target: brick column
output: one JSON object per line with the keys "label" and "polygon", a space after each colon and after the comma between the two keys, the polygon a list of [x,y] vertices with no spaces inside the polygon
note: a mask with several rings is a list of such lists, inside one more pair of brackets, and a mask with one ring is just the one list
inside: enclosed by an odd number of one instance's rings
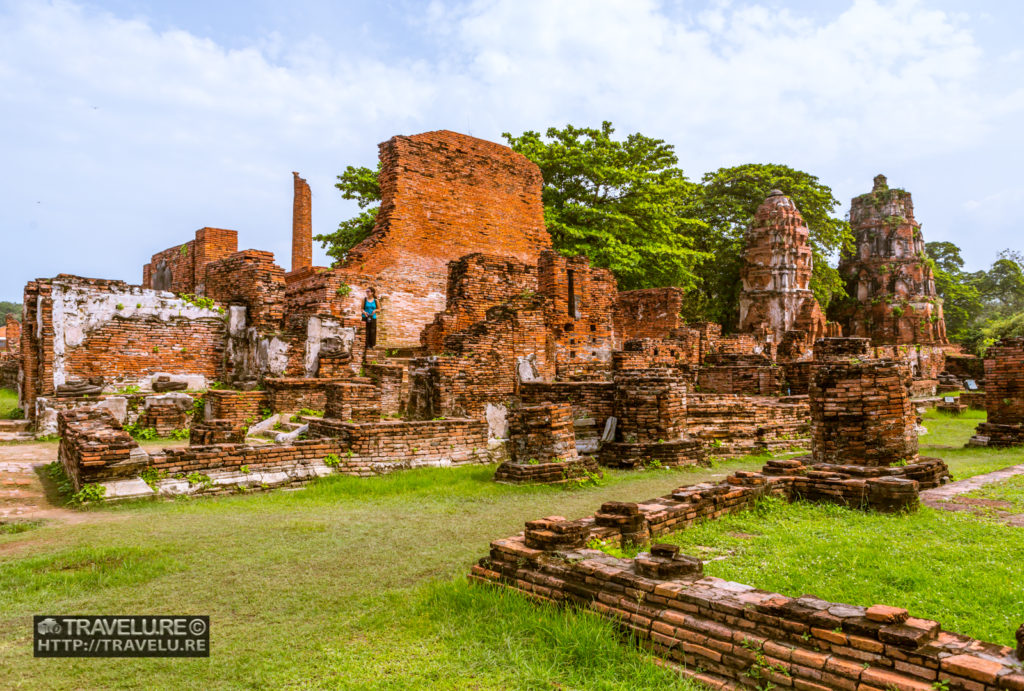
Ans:
{"label": "brick column", "polygon": [[311,194],[309,186],[305,179],[301,178],[297,172],[293,172],[294,185],[292,244],[292,256],[291,271],[295,271],[312,266],[312,237],[311,214]]}

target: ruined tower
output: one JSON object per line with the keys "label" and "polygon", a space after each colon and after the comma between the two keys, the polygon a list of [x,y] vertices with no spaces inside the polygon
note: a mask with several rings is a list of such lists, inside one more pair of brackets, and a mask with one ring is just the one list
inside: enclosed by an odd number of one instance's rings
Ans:
{"label": "ruined tower", "polygon": [[889,188],[883,174],[875,177],[872,192],[855,197],[851,202],[850,222],[855,242],[854,253],[841,258],[839,269],[847,284],[848,293],[857,301],[842,315],[847,323],[846,334],[871,338],[874,344],[945,343],[946,337],[941,298],[937,297],[932,270],[926,258],[920,224],[914,218],[911,194],[901,189]]}
{"label": "ruined tower", "polygon": [[291,271],[297,271],[312,266],[312,237],[311,214],[311,194],[309,186],[305,179],[301,178],[297,172],[293,172],[294,184],[292,243],[292,254]]}
{"label": "ruined tower", "polygon": [[745,237],[744,263],[741,269],[742,291],[740,295],[740,331],[759,332],[774,343],[780,343],[785,332],[792,330],[805,330],[812,340],[824,336],[826,320],[809,286],[812,270],[812,256],[808,241],[809,230],[794,202],[780,190],[773,190],[756,211],[754,220]]}

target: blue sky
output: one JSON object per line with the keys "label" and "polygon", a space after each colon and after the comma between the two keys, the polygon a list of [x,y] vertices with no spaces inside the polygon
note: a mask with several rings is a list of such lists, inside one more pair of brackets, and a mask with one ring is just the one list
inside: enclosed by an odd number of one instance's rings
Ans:
{"label": "blue sky", "polygon": [[985,268],[1002,248],[1024,249],[1019,210],[1023,207],[1024,109],[1024,3],[989,0],[872,0],[814,1],[481,0],[466,2],[151,2],[124,0],[93,2],[0,0],[0,223],[4,236],[0,299],[19,299],[25,281],[62,272],[138,282],[149,255],[191,238],[195,229],[206,225],[238,229],[241,248],[269,249],[288,268],[292,170],[300,171],[312,185],[314,232],[326,232],[355,211],[333,188],[334,178],[348,164],[373,165],[378,143],[396,135],[447,128],[498,141],[502,132],[613,121],[621,135],[636,131],[674,143],[683,168],[693,180],[708,170],[748,162],[781,162],[818,175],[845,205],[882,171],[893,185],[910,189],[927,240],[950,240],[961,246],[970,269]]}

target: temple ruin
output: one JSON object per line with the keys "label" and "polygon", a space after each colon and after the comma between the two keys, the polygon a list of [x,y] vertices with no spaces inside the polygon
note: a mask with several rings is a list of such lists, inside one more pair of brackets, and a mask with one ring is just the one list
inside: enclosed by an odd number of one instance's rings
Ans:
{"label": "temple ruin", "polygon": [[[502,482],[564,482],[594,475],[599,467],[636,468],[707,463],[708,458],[818,446],[812,463],[872,469],[831,471],[864,478],[898,459],[917,467],[910,396],[934,394],[945,366],[940,303],[917,298],[934,294],[926,264],[914,254],[922,244],[908,195],[878,182],[875,193],[854,201],[854,224],[861,242],[858,270],[923,278],[886,284],[884,290],[929,305],[928,319],[907,319],[897,303],[885,303],[890,324],[914,324],[855,340],[859,364],[835,361],[832,342],[841,327],[826,321],[809,285],[813,267],[807,227],[791,198],[775,189],[760,206],[745,237],[739,332],[727,335],[715,323],[688,323],[680,316],[687,296],[675,286],[621,292],[610,271],[553,251],[543,220],[540,171],[533,163],[504,146],[447,131],[392,138],[380,146],[382,203],[373,232],[334,269],[312,266],[311,192],[307,181],[294,172],[291,271],[280,267],[271,253],[239,247],[236,230],[206,227],[182,244],[157,252],[143,268],[142,285],[65,275],[31,281],[25,288],[25,320],[15,361],[21,402],[37,435],[68,433],[61,457],[71,466],[86,456],[76,440],[115,440],[110,463],[89,455],[88,472],[68,472],[106,485],[109,498],[293,483],[327,473],[375,474],[407,467],[497,463]],[[876,409],[860,411],[861,437],[843,420],[826,417],[811,404],[842,390],[826,407],[845,406],[854,389],[831,382],[858,381],[876,393]],[[127,425],[190,435],[190,447],[149,455],[113,432]],[[371,285],[380,297],[379,346],[366,351],[360,303]],[[166,476],[199,471],[215,480],[195,487]],[[841,449],[861,455],[856,464],[835,455]],[[860,334],[866,325],[856,313],[851,329]],[[880,414],[892,423],[871,426]]]}
{"label": "temple ruin", "polygon": [[871,338],[875,344],[945,344],[946,336],[941,301],[937,296],[933,274],[925,253],[925,244],[920,225],[915,218],[911,194],[901,189],[889,187],[885,176],[877,175],[872,191],[854,198],[851,203],[850,221],[855,243],[854,253],[841,257],[839,269],[857,303],[845,314],[847,335]]}

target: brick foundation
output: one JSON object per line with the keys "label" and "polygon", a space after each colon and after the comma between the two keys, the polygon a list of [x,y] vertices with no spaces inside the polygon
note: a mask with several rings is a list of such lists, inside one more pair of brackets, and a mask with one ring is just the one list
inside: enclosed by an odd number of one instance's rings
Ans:
{"label": "brick foundation", "polygon": [[205,395],[207,419],[228,420],[236,427],[248,427],[264,418],[264,413],[271,413],[268,393],[264,391],[242,391],[218,389],[208,391]]}
{"label": "brick foundation", "polygon": [[[583,607],[613,621],[658,656],[677,665],[680,672],[712,688],[739,689],[769,684],[808,691],[899,689],[929,691],[942,682],[953,691],[1024,689],[1020,655],[1013,649],[942,631],[937,622],[910,617],[906,610],[880,605],[866,607],[831,603],[809,595],[794,598],[703,575],[701,560],[679,554],[677,546],[655,544],[632,559],[620,559],[584,546],[592,540],[640,544],[708,520],[748,509],[762,496],[804,498],[883,510],[911,509],[916,503],[917,481],[903,477],[855,478],[803,468],[799,461],[771,461],[763,473],[740,471],[716,485],[704,484],[677,489],[669,495],[638,503],[606,502],[594,516],[574,521],[558,516],[527,522],[524,534],[491,542],[490,554],[471,569],[470,581],[504,586],[540,601]],[[917,466],[939,465],[942,461],[924,461]]]}
{"label": "brick foundation", "polygon": [[1012,446],[1024,444],[1024,338],[1006,338],[988,349],[984,363],[986,388],[985,395],[985,405],[987,412],[987,420],[979,425],[969,444],[973,446]]}
{"label": "brick foundation", "polygon": [[266,391],[268,405],[274,413],[296,414],[302,409],[321,411],[325,410],[327,397],[326,392],[328,386],[339,380],[320,378],[264,378],[264,384]]}
{"label": "brick foundation", "polygon": [[336,382],[326,385],[326,395],[325,418],[332,418],[340,421],[357,422],[378,422],[381,417],[381,404],[380,389],[370,384],[347,382]]}
{"label": "brick foundation", "polygon": [[106,409],[97,408],[62,411],[58,416],[58,432],[61,438],[58,454],[59,459],[76,492],[86,485],[135,476],[146,466],[147,456],[135,453],[139,446]]}

